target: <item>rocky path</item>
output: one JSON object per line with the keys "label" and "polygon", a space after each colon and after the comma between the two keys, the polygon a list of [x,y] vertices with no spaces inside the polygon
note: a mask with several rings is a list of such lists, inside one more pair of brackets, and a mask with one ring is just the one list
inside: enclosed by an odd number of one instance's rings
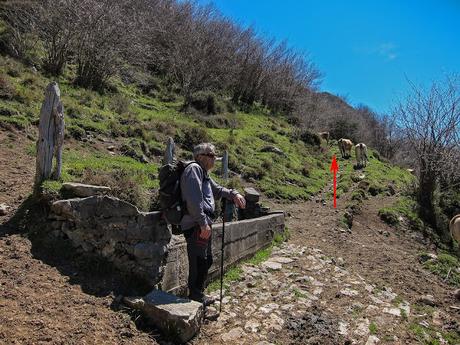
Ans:
{"label": "rocky path", "polygon": [[339,201],[339,207],[336,211],[320,200],[301,204],[279,205],[275,207],[286,209],[291,216],[287,221],[291,234],[291,240],[274,249],[269,260],[258,266],[243,264],[242,280],[232,284],[223,301],[223,312],[217,321],[205,324],[200,334],[192,343],[199,344],[375,344],[456,344],[460,332],[458,304],[452,295],[453,288],[423,269],[418,259],[419,253],[432,251],[432,245],[422,237],[403,229],[394,229],[381,222],[377,215],[378,209],[395,201],[398,196],[379,196],[369,200],[364,204],[361,214],[356,215],[351,231],[340,229],[336,224],[343,211],[344,200]]}
{"label": "rocky path", "polygon": [[330,258],[322,250],[286,243],[274,250],[270,259],[258,267],[251,265],[243,264],[244,279],[233,285],[223,301],[223,313],[217,322],[210,323],[204,327],[197,343],[204,343],[231,342],[244,344],[265,343],[282,344],[286,343],[299,344],[303,343],[334,344],[344,343],[348,339],[350,343],[363,344],[376,344],[379,339],[374,333],[382,334],[387,340],[398,341],[398,337],[393,336],[402,319],[411,315],[411,309],[409,304],[392,291],[391,287],[378,287],[368,282],[360,276],[347,270],[343,258]]}

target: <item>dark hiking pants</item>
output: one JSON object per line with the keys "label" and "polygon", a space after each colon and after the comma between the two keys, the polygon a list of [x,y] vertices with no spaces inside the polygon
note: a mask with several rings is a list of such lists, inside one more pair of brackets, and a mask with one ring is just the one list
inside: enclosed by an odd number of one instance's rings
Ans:
{"label": "dark hiking pants", "polygon": [[211,236],[206,240],[199,237],[200,227],[194,227],[194,228],[183,232],[187,243],[187,248],[189,267],[188,285],[189,291],[189,298],[196,300],[200,300],[203,298],[204,286],[207,277],[208,271],[213,262],[211,248]]}

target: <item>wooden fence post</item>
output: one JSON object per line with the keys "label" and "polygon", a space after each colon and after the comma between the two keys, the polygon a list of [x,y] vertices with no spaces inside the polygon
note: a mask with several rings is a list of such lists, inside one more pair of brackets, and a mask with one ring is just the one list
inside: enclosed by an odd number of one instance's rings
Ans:
{"label": "wooden fence post", "polygon": [[[43,181],[50,178],[59,179],[61,174],[62,154],[62,149],[64,138],[64,121],[63,106],[60,99],[60,92],[57,82],[52,82],[47,87],[45,93],[45,98],[40,111],[39,134],[37,145],[36,170],[35,181],[35,188],[38,188]],[[52,177],[53,156],[56,155],[56,164],[54,172]]]}
{"label": "wooden fence post", "polygon": [[172,163],[174,158],[175,148],[174,140],[170,137],[168,139],[163,162],[165,164],[170,164]]}
{"label": "wooden fence post", "polygon": [[224,153],[222,160],[222,175],[223,179],[227,182],[229,175],[228,171],[228,167],[229,159],[228,152],[227,149]]}

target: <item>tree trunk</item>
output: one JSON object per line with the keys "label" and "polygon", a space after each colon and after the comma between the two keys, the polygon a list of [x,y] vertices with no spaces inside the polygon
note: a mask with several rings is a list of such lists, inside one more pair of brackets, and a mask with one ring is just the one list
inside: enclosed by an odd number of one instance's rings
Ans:
{"label": "tree trunk", "polygon": [[57,179],[60,177],[61,169],[61,158],[64,135],[64,122],[63,107],[60,98],[60,91],[56,82],[52,82],[47,87],[45,93],[45,99],[42,105],[40,114],[39,133],[37,144],[36,171],[35,180],[36,190],[44,180],[51,178],[52,172],[52,161],[55,153],[57,156],[57,162],[53,178]]}
{"label": "tree trunk", "polygon": [[433,199],[436,186],[436,178],[433,173],[422,170],[420,174],[420,178],[418,194],[418,201],[419,201],[421,217],[434,228],[436,228],[436,218]]}

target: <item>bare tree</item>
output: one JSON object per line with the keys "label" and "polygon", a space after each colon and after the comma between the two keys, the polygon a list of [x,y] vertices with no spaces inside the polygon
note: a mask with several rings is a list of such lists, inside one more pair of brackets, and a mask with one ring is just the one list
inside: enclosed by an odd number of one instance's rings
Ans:
{"label": "bare tree", "polygon": [[131,43],[135,42],[134,37],[135,25],[127,15],[129,7],[129,4],[122,0],[85,0],[78,3],[78,20],[76,24],[79,29],[75,41],[75,45],[73,49],[77,66],[77,72],[76,83],[83,86],[95,89],[99,89],[103,88],[108,79],[117,73],[123,63],[123,57],[125,53],[131,49]]}
{"label": "bare tree", "polygon": [[37,8],[36,19],[35,25],[39,36],[43,43],[45,52],[44,69],[51,74],[55,76],[61,75],[65,66],[69,61],[73,46],[79,29],[77,25],[78,14],[77,11],[79,1],[73,0],[45,0],[40,7]]}
{"label": "bare tree", "polygon": [[[418,163],[419,176],[418,199],[421,209],[421,216],[432,225],[436,227],[436,219],[434,193],[440,178],[448,179],[458,174],[458,161],[454,161],[458,157],[460,138],[460,89],[459,78],[449,76],[443,81],[434,82],[429,89],[423,89],[410,82],[411,90],[410,94],[394,108],[394,113],[407,141],[415,152]],[[441,228],[438,235],[445,236]]]}
{"label": "bare tree", "polygon": [[30,63],[31,59],[30,52],[33,51],[39,42],[35,34],[36,26],[37,11],[40,7],[38,2],[30,2],[14,0],[12,1],[0,2],[0,17],[6,25],[6,30],[2,35],[1,44],[5,52],[15,57]]}

